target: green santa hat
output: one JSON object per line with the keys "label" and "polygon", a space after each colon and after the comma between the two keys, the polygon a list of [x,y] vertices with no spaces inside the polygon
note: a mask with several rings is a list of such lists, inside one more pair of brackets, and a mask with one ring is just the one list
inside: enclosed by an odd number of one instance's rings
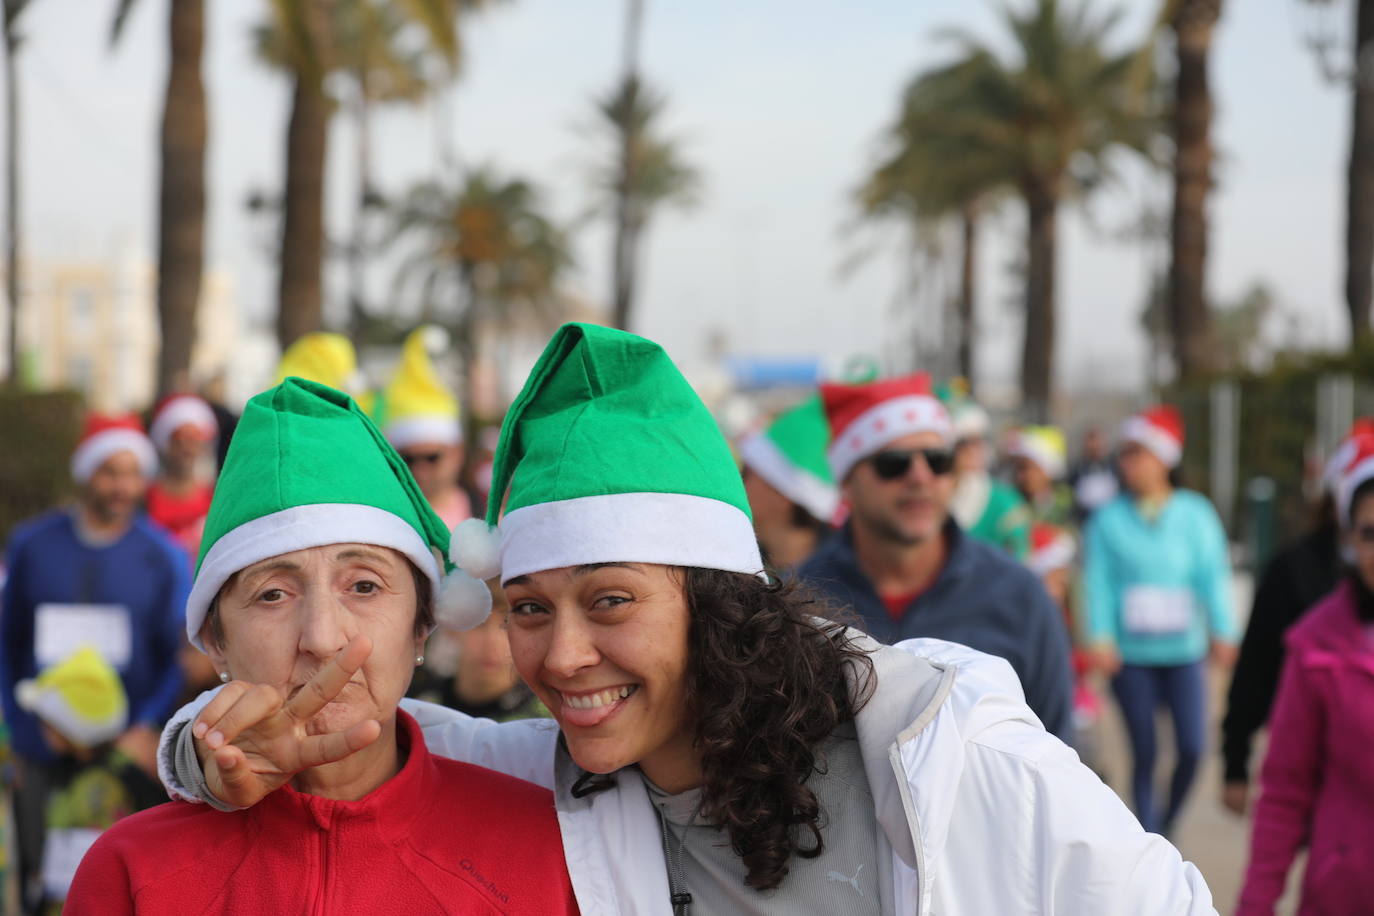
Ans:
{"label": "green santa hat", "polygon": [[[730,449],[711,414],[659,345],[623,331],[572,322],[557,330],[506,416],[494,462],[491,495],[485,523],[471,519],[456,528],[452,560],[476,581],[498,575],[504,580],[549,569],[605,562],[631,562],[707,568],[762,575],[763,566],[742,481]],[[477,589],[470,589],[473,616],[487,614]]]}
{"label": "green santa hat", "polygon": [[428,504],[406,466],[368,417],[347,394],[319,383],[291,377],[249,401],[233,436],[207,518],[195,578],[187,605],[186,625],[189,642],[203,650],[199,632],[212,602],[229,576],[261,560],[298,550],[338,543],[362,543],[392,548],[404,555],[433,582],[438,606],[444,603],[442,568],[450,540],[448,530]]}
{"label": "green santa hat", "polygon": [[740,444],[740,453],[745,464],[791,501],[801,506],[816,519],[826,522],[833,520],[840,500],[827,457],[830,435],[829,425],[820,396],[816,395],[780,415],[763,431],[752,434]]}

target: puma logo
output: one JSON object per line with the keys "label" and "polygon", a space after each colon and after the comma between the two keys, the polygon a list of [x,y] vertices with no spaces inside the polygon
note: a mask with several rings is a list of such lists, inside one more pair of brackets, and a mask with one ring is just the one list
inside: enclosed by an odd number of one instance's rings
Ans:
{"label": "puma logo", "polygon": [[862,863],[852,878],[835,871],[829,871],[827,875],[827,880],[848,884],[854,888],[861,898],[865,896],[858,883],[859,876],[862,872],[864,866]]}

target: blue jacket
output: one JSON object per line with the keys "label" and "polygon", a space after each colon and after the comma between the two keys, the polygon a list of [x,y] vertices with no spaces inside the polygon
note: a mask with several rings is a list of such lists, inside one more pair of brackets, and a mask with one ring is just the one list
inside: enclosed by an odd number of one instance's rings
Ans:
{"label": "blue jacket", "polygon": [[952,641],[1007,660],[1020,678],[1028,704],[1048,730],[1067,741],[1071,738],[1072,676],[1067,628],[1058,609],[1033,573],[998,549],[971,539],[950,519],[945,530],[949,553],[944,567],[929,588],[915,598],[895,622],[855,557],[851,531],[848,525],[830,537],[798,571],[800,581],[859,616],[858,624],[880,641],[891,644],[914,637],[931,637]]}
{"label": "blue jacket", "polygon": [[1176,490],[1152,522],[1141,515],[1133,498],[1124,494],[1099,508],[1086,528],[1083,584],[1087,610],[1087,628],[1090,641],[1116,645],[1124,662],[1137,665],[1169,666],[1194,663],[1207,654],[1210,635],[1234,643],[1238,636],[1231,589],[1231,574],[1225,532],[1210,501],[1194,491]]}
{"label": "blue jacket", "polygon": [[38,674],[35,652],[36,609],[43,604],[118,604],[127,608],[131,638],[127,664],[117,667],[126,692],[129,708],[129,725],[146,724],[157,728],[171,714],[183,680],[176,656],[183,640],[185,602],[189,591],[190,572],[185,554],[161,530],[141,515],[118,541],[106,546],[91,547],[79,539],[73,516],[68,510],[56,510],[15,528],[7,550],[7,578],[0,603],[0,699],[15,751],[33,760],[52,759],[33,715],[17,707],[15,683]]}

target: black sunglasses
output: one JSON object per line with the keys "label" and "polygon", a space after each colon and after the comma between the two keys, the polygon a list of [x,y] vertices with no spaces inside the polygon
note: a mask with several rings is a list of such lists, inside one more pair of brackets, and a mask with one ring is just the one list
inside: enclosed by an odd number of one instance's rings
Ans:
{"label": "black sunglasses", "polygon": [[868,459],[875,473],[880,479],[889,481],[898,479],[908,474],[916,456],[920,455],[933,475],[942,476],[952,471],[954,462],[953,452],[947,449],[928,448],[907,450],[887,450],[876,453]]}
{"label": "black sunglasses", "polygon": [[408,467],[412,467],[419,463],[430,464],[434,464],[438,462],[443,454],[439,452],[415,453],[400,452],[400,456],[404,462]]}

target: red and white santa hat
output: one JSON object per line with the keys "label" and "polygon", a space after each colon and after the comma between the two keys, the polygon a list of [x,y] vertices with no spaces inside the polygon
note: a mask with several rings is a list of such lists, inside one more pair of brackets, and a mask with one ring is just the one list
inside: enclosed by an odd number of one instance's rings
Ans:
{"label": "red and white santa hat", "polygon": [[136,456],[145,477],[151,478],[157,471],[157,457],[152,443],[144,432],[142,422],[134,415],[115,416],[92,413],[87,417],[81,438],[71,458],[70,467],[73,478],[77,483],[86,483],[100,466],[113,455],[128,450]]}
{"label": "red and white santa hat", "polygon": [[1347,440],[1349,459],[1344,469],[1336,492],[1340,523],[1344,527],[1350,526],[1352,502],[1355,493],[1363,483],[1374,478],[1374,433],[1362,433]]}
{"label": "red and white santa hat", "polygon": [[1068,567],[1075,559],[1077,548],[1073,536],[1066,530],[1048,523],[1038,522],[1033,525],[1030,534],[1030,552],[1026,561],[1028,567],[1039,577],[1043,577],[1051,572]]}
{"label": "red and white santa hat", "polygon": [[836,481],[840,482],[859,461],[877,452],[894,440],[913,433],[932,432],[939,434],[946,444],[953,444],[953,427],[949,413],[933,393],[928,373],[917,374],[861,384],[826,383],[821,385],[821,393],[832,436],[827,455]]}
{"label": "red and white santa hat", "polygon": [[1123,443],[1134,443],[1146,448],[1169,468],[1175,468],[1181,461],[1184,442],[1184,422],[1178,410],[1170,405],[1156,405],[1128,419],[1123,425],[1120,436]]}
{"label": "red and white santa hat", "polygon": [[1350,429],[1328,459],[1322,473],[1322,481],[1326,490],[1333,495],[1338,494],[1342,479],[1358,448],[1358,439],[1363,436],[1374,435],[1374,418],[1360,418],[1355,420]]}
{"label": "red and white santa hat", "polygon": [[187,394],[174,394],[166,396],[156,407],[149,434],[159,452],[165,452],[173,435],[183,427],[191,426],[204,440],[211,441],[217,438],[219,431],[218,422],[209,404],[200,397]]}

